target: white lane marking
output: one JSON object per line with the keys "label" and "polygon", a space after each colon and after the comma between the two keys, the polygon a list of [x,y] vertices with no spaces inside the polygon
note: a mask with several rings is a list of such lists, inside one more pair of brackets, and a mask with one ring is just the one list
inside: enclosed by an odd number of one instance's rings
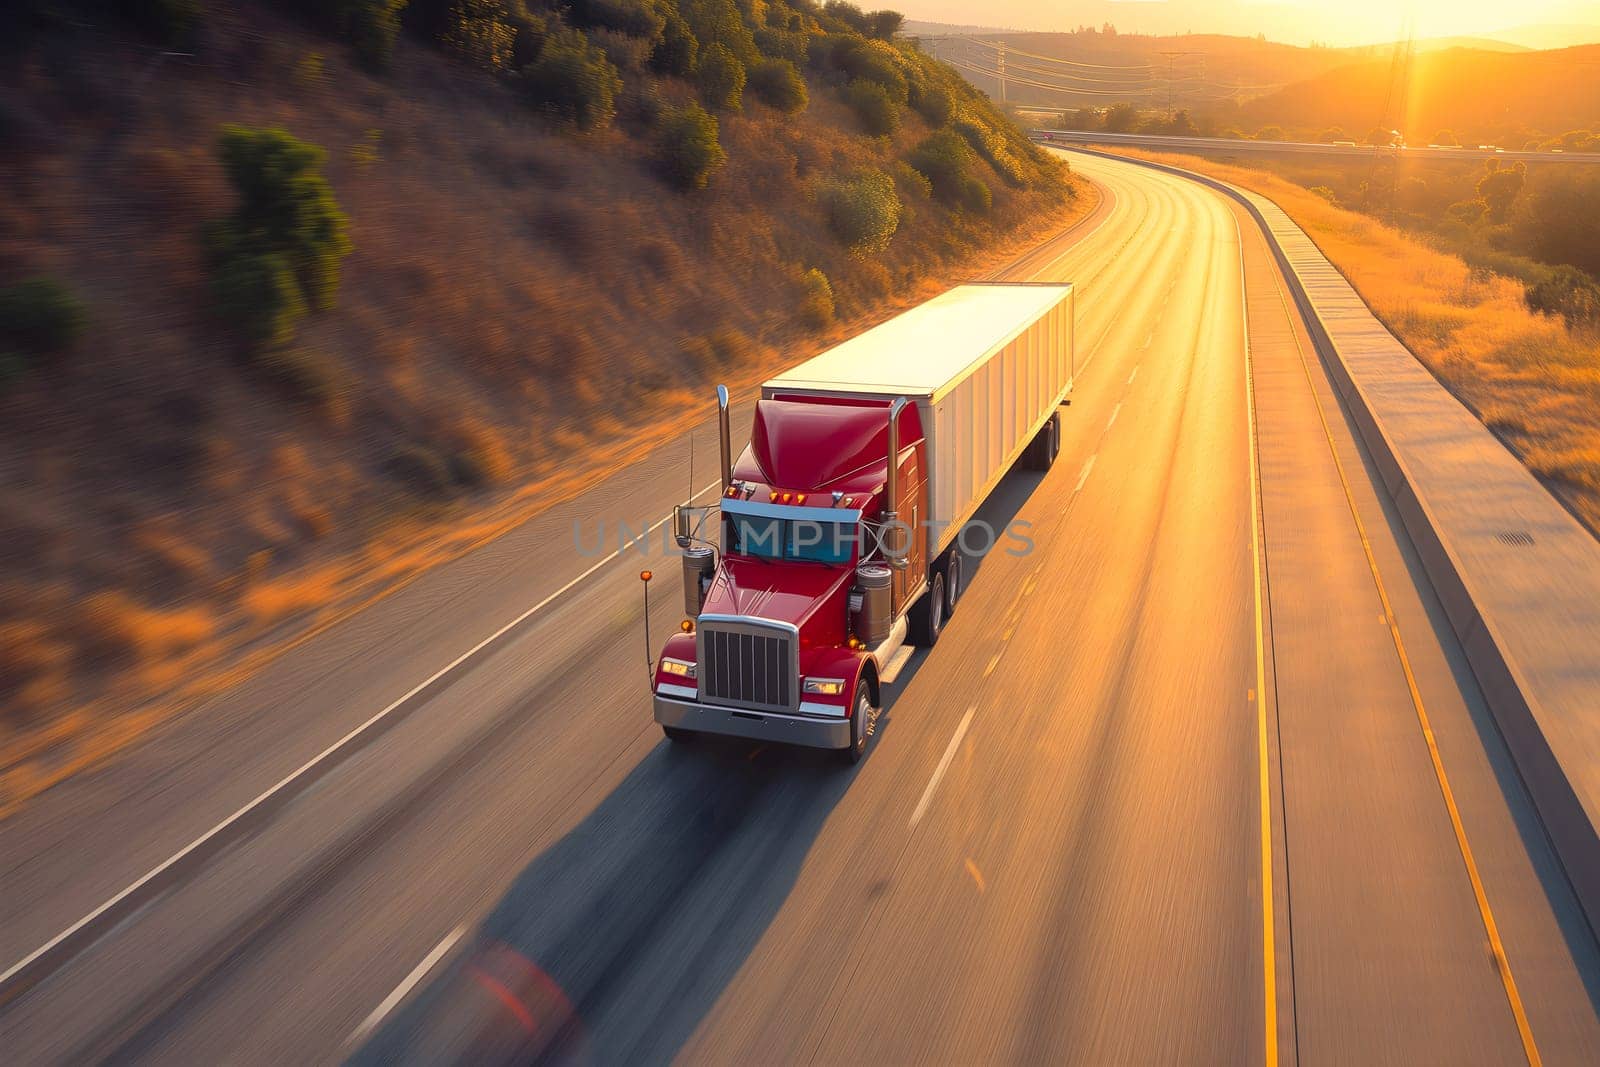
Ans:
{"label": "white lane marking", "polygon": [[[627,546],[623,545],[601,559],[577,576],[420,683],[220,822],[5,971],[0,977],[0,988],[38,959],[75,934],[241,819],[430,686],[620,556]],[[670,514],[651,525],[645,532],[646,538],[672,518]],[[720,479],[691,496],[690,503],[720,485]]]}
{"label": "white lane marking", "polygon": [[984,677],[990,676],[998,664],[1001,658],[1000,654],[996,653],[988,662],[983,672]]}
{"label": "white lane marking", "polygon": [[346,1040],[345,1049],[353,1049],[366,1040],[388,1014],[399,1004],[466,932],[465,925],[457,927],[427,954]]}
{"label": "white lane marking", "polygon": [[977,705],[972,705],[967,710],[950,741],[910,819],[908,829],[914,828],[926,812],[935,791],[969,726]]}
{"label": "white lane marking", "polygon": [[1097,453],[1090,456],[1083,467],[1079,479],[1073,491],[1074,495],[1082,489],[1091,471],[1097,457]]}
{"label": "white lane marking", "polygon": [[1139,365],[1135,365],[1127,380],[1127,384],[1131,385],[1134,381],[1139,371],[1140,367]]}
{"label": "white lane marking", "polygon": [[1122,404],[1119,402],[1115,407],[1106,425],[1106,429],[1109,430],[1116,420],[1121,410]]}
{"label": "white lane marking", "polygon": [[1144,341],[1140,348],[1147,350],[1151,345],[1153,341],[1153,332],[1151,332]]}

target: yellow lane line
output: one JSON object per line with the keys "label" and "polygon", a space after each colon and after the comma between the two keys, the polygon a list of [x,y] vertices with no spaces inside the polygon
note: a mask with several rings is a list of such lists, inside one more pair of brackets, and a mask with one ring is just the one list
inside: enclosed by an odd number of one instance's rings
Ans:
{"label": "yellow lane line", "polygon": [[1255,705],[1257,728],[1263,955],[1264,1015],[1264,1055],[1266,1067],[1276,1067],[1278,1060],[1278,1018],[1276,992],[1276,964],[1269,758],[1265,665],[1265,635],[1261,533],[1262,515],[1258,474],[1259,463],[1253,378],[1253,362],[1250,340],[1243,241],[1237,217],[1229,210],[1237,231],[1240,268],[1241,304],[1244,327],[1244,354],[1251,507],[1251,528],[1256,674],[1256,688],[1248,697]]}
{"label": "yellow lane line", "polygon": [[1275,279],[1277,294],[1291,323],[1291,333],[1333,460],[1350,511],[1383,609],[1381,621],[1387,625],[1395,647],[1449,817],[1460,854],[1464,862],[1480,915],[1528,1062],[1533,1067],[1540,1067],[1542,1062],[1464,827],[1402,636],[1363,521],[1301,343],[1281,282]]}

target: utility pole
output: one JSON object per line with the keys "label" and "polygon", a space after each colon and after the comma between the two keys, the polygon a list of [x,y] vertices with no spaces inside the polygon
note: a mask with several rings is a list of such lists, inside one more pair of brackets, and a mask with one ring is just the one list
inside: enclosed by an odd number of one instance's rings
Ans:
{"label": "utility pole", "polygon": [[999,101],[1002,106],[1006,103],[1006,42],[1002,39],[998,44],[998,63],[997,68],[999,80]]}
{"label": "utility pole", "polygon": [[1164,50],[1157,53],[1167,58],[1169,67],[1168,72],[1168,95],[1167,108],[1169,121],[1174,117],[1174,67],[1177,60],[1184,57],[1193,56],[1204,56],[1205,52],[1194,50]]}

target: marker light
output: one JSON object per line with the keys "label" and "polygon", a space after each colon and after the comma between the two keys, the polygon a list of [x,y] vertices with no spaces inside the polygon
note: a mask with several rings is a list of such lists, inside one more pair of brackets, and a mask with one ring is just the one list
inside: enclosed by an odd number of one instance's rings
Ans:
{"label": "marker light", "polygon": [[796,501],[797,504],[804,504],[806,499],[806,494],[802,493],[797,494]]}
{"label": "marker light", "polygon": [[804,681],[803,689],[807,694],[828,695],[838,695],[842,693],[846,684],[844,679],[814,678],[809,678]]}
{"label": "marker light", "polygon": [[769,492],[769,501],[774,502],[778,501],[779,495],[777,491],[774,490]]}
{"label": "marker light", "polygon": [[681,622],[680,627],[681,631],[687,634],[694,632],[694,622],[690,619],[686,618]]}
{"label": "marker light", "polygon": [[652,579],[653,575],[650,570],[642,570],[640,573],[640,579],[644,582],[648,583]]}
{"label": "marker light", "polygon": [[782,502],[786,504],[791,502],[792,496],[793,494],[789,492],[784,492],[781,496]]}

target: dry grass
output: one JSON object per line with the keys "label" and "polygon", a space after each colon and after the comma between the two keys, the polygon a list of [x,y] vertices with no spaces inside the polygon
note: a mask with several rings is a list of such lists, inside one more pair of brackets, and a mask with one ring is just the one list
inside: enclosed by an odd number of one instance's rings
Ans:
{"label": "dry grass", "polygon": [[1569,329],[1561,320],[1529,311],[1520,282],[1471,269],[1466,263],[1367,216],[1337,207],[1306,189],[1262,171],[1189,156],[1128,151],[1128,155],[1157,160],[1223,179],[1271,198],[1300,225],[1356,289],[1377,317],[1538,476],[1590,530],[1600,537],[1600,331]]}
{"label": "dry grass", "polygon": [[[997,192],[992,219],[978,224],[922,199],[881,259],[854,257],[832,240],[807,188],[820,175],[888,164],[928,132],[913,116],[892,142],[852,136],[849,115],[827,90],[794,119],[756,108],[722,123],[729,164],[703,196],[667,193],[623,129],[581,139],[550,129],[509,92],[405,42],[391,79],[371,80],[320,39],[258,5],[222,6],[195,57],[149,69],[144,51],[101,36],[65,57],[34,56],[0,71],[0,92],[22,102],[50,137],[0,162],[0,271],[53,272],[71,282],[92,309],[87,337],[58,373],[35,376],[0,400],[0,719],[0,814],[182,709],[195,706],[310,634],[552,505],[702,416],[705,385],[714,377],[738,386],[1002,259],[1088,208],[990,182]],[[338,375],[339,395],[315,406],[298,403],[249,371],[210,320],[199,225],[230,207],[212,143],[222,121],[281,125],[328,150],[328,175],[352,222],[354,243],[337,309],[308,321],[299,343]],[[445,498],[423,499],[385,475],[386,463],[407,447],[448,459],[457,481]],[[814,266],[831,279],[839,318],[820,331],[802,318],[800,275]]]}

